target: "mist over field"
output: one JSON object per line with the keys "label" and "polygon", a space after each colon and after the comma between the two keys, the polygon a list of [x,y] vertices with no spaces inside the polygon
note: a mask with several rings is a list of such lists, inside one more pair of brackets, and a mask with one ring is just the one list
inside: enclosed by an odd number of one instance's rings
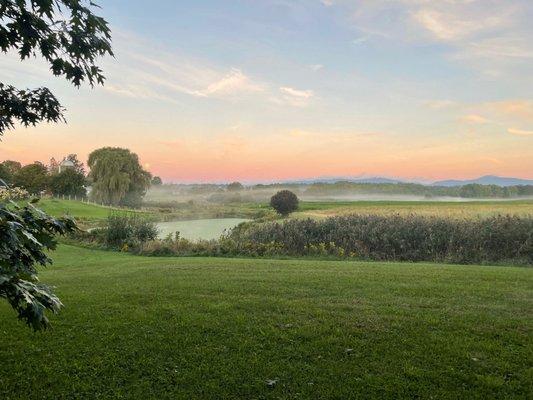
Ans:
{"label": "mist over field", "polygon": [[[159,186],[152,186],[146,194],[145,201],[149,203],[181,203],[193,201],[216,203],[235,203],[258,202],[263,203],[268,202],[272,195],[281,190],[291,190],[303,201],[315,202],[328,201],[348,202],[353,201],[409,201],[432,202],[469,202],[492,201],[496,199],[503,201],[524,200],[533,199],[533,194],[516,194],[512,196],[483,196],[483,192],[473,197],[461,196],[461,191],[442,187],[437,188],[419,185],[414,186],[417,191],[428,191],[424,194],[414,194],[394,193],[395,190],[402,192],[402,187],[395,188],[393,184],[368,184],[350,185],[346,188],[336,188],[332,185],[294,184],[279,184],[244,186],[240,189],[235,191],[227,190],[227,185],[217,184],[166,184]],[[432,193],[440,190],[454,192],[453,196],[436,195]],[[392,193],[382,193],[384,187]]]}

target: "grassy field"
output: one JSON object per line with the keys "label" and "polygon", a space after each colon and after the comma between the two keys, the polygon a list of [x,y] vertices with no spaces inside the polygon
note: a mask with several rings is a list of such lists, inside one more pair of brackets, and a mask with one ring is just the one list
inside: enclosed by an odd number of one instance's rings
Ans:
{"label": "grassy field", "polygon": [[[390,214],[395,213],[467,217],[486,216],[498,214],[533,215],[533,200],[517,200],[515,201],[486,201],[464,202],[400,201],[352,201],[300,202],[299,212],[293,213],[293,217],[302,218],[310,217],[317,218],[354,213],[371,214]],[[184,203],[174,208],[151,207],[147,210],[137,211],[158,220],[187,220],[199,218],[251,218],[262,215],[275,215],[267,204],[257,203],[205,204],[190,204]],[[67,214],[81,220],[90,221],[100,221],[106,219],[113,208],[84,203],[72,200],[42,199],[39,203],[39,207],[52,215],[57,216]]]}
{"label": "grassy field", "polygon": [[301,202],[299,211],[292,216],[299,217],[324,218],[324,217],[357,213],[362,214],[407,214],[434,215],[456,217],[482,217],[501,214],[524,215],[533,215],[533,200],[513,200],[511,201],[459,201],[455,202],[443,201],[355,201]]}
{"label": "grassy field", "polygon": [[69,215],[75,218],[85,220],[105,220],[111,212],[121,212],[125,210],[91,204],[73,200],[51,199],[41,199],[36,206],[53,216],[58,216]]}
{"label": "grassy field", "polygon": [[299,398],[454,399],[523,399],[532,393],[533,268],[464,266],[311,261],[288,261],[204,258],[150,258],[63,246],[54,254],[56,265],[41,272],[42,281],[55,285],[66,307],[60,315],[52,318],[54,330],[35,334],[18,322],[6,304],[0,301],[0,399],[136,398],[141,399]]}
{"label": "grassy field", "polygon": [[54,216],[69,215],[80,220],[93,221],[100,221],[106,219],[110,212],[137,212],[155,219],[163,221],[167,220],[187,220],[201,218],[252,218],[259,212],[272,212],[266,205],[257,203],[235,203],[223,205],[219,204],[213,204],[185,203],[177,204],[173,207],[144,207],[138,210],[129,210],[121,208],[116,208],[86,203],[80,201],[56,199],[41,199],[37,206],[46,212]]}

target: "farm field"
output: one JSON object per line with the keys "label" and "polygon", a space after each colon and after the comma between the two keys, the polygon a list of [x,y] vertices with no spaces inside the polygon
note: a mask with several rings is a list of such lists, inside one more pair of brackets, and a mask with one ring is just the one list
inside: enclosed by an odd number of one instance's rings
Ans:
{"label": "farm field", "polygon": [[65,306],[60,316],[52,316],[53,330],[35,334],[16,320],[7,304],[0,302],[0,399],[122,398],[199,399],[238,398],[352,398],[523,399],[530,393],[533,315],[533,268],[420,264],[204,258],[150,258],[62,245],[54,255],[55,265],[40,272],[41,281],[54,285]]}
{"label": "farm field", "polygon": [[300,202],[299,212],[293,213],[294,217],[322,218],[331,216],[351,214],[407,214],[434,215],[466,218],[479,216],[483,217],[501,214],[522,215],[533,215],[533,200],[490,200],[488,201],[376,201],[354,201]]}
{"label": "farm field", "polygon": [[[500,214],[523,215],[533,215],[533,200],[513,200],[509,201],[477,201],[455,202],[415,201],[334,201],[320,202],[300,201],[299,210],[292,216],[316,218],[354,213],[371,214],[391,214],[395,213],[467,217],[486,216]],[[259,203],[232,203],[216,205],[184,205],[163,210],[157,207],[152,207],[140,212],[145,215],[165,220],[183,220],[199,218],[252,218],[260,213],[273,216],[274,214],[267,204]],[[76,218],[90,220],[105,220],[113,208],[84,203],[72,200],[42,199],[37,206],[54,216],[68,214]]]}

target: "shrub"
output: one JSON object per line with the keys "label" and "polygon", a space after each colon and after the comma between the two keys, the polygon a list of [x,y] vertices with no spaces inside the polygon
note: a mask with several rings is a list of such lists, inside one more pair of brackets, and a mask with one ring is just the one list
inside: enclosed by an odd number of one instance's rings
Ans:
{"label": "shrub", "polygon": [[285,216],[289,215],[292,212],[296,211],[298,208],[299,201],[296,195],[292,192],[288,190],[281,190],[271,197],[270,203],[271,207],[275,209],[280,215]]}
{"label": "shrub", "polygon": [[10,201],[15,201],[24,200],[29,198],[29,193],[25,189],[17,187],[10,188],[6,187],[0,187],[0,202]]}
{"label": "shrub", "polygon": [[150,240],[154,240],[157,236],[158,232],[157,228],[154,222],[142,217],[140,217],[136,214],[109,214],[107,221],[107,226],[105,238],[105,241],[108,246],[118,248],[123,248],[124,244],[134,248],[142,248],[145,243]]}
{"label": "shrub", "polygon": [[227,190],[231,192],[240,191],[244,189],[244,186],[239,182],[233,182],[227,185]]}

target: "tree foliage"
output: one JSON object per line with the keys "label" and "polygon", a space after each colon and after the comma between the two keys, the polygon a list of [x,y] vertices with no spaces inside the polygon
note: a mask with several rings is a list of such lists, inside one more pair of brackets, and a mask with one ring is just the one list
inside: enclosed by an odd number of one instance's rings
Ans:
{"label": "tree foliage", "polygon": [[60,172],[51,176],[49,185],[50,189],[55,196],[73,196],[86,197],[86,188],[85,190],[86,179],[83,173],[78,171],[74,168],[67,168]]}
{"label": "tree foliage", "polygon": [[119,148],[106,147],[93,151],[89,156],[88,161],[88,165],[90,169],[89,177],[92,182],[92,189],[91,196],[94,201],[101,202],[105,204],[135,206],[139,205],[143,197],[150,185],[151,179],[150,173],[144,170],[139,162],[138,156],[127,149]]}
{"label": "tree foliage", "polygon": [[461,186],[445,187],[447,186],[431,186],[414,183],[363,183],[355,182],[340,181],[332,183],[315,183],[308,186],[304,194],[310,196],[344,196],[361,194],[406,195],[413,195],[429,197],[456,197],[479,198],[507,198],[533,195],[533,185],[522,185],[506,186],[475,184],[468,184]]}
{"label": "tree foliage", "polygon": [[151,181],[151,185],[158,186],[163,184],[162,179],[158,176],[154,176]]}
{"label": "tree foliage", "polygon": [[4,160],[0,165],[0,177],[5,183],[9,184],[13,184],[14,175],[20,170],[22,166],[20,162],[15,161],[11,160]]}
{"label": "tree foliage", "polygon": [[45,265],[52,263],[46,251],[55,249],[57,243],[53,236],[74,231],[76,227],[74,221],[68,218],[54,219],[30,204],[24,207],[14,205],[10,207],[0,203],[0,298],[5,298],[17,313],[19,318],[35,330],[46,328],[50,324],[45,314],[45,309],[56,313],[62,305],[59,299],[54,295],[49,287],[38,282],[36,264]]}
{"label": "tree foliage", "polygon": [[9,170],[4,165],[0,163],[0,187],[1,187],[10,183],[11,183],[12,177]]}
{"label": "tree foliage", "polygon": [[240,191],[244,189],[244,186],[239,182],[233,182],[227,185],[227,190],[233,192]]}
{"label": "tree foliage", "polygon": [[77,154],[69,154],[66,158],[66,160],[70,161],[74,164],[73,169],[77,172],[82,174],[85,175],[85,173],[84,164],[78,159]]}
{"label": "tree foliage", "polygon": [[296,195],[292,192],[288,190],[281,190],[271,197],[270,204],[280,215],[285,216],[289,215],[292,212],[296,211],[298,208],[299,201]]}
{"label": "tree foliage", "polygon": [[22,167],[14,176],[13,181],[14,185],[25,189],[32,194],[38,194],[48,187],[49,177],[47,168],[41,162],[35,162]]}
{"label": "tree foliage", "polygon": [[0,136],[5,130],[14,128],[16,119],[24,126],[35,125],[41,121],[54,122],[59,122],[64,121],[63,113],[64,109],[60,104],[56,97],[47,88],[43,87],[31,90],[30,89],[18,90],[13,86],[0,83]]}
{"label": "tree foliage", "polygon": [[[77,86],[87,80],[91,86],[105,81],[101,69],[95,64],[99,56],[112,55],[110,30],[106,21],[92,12],[97,5],[92,0],[33,0],[29,1],[11,0],[1,0],[0,5],[0,48],[2,52],[16,51],[22,60],[39,55],[47,61],[53,74],[57,76],[62,76]],[[12,128],[17,121],[26,126],[35,125],[42,121],[55,122],[64,121],[63,114],[64,110],[57,98],[45,87],[34,89],[18,89],[10,85],[0,83],[0,136],[6,130]]]}

